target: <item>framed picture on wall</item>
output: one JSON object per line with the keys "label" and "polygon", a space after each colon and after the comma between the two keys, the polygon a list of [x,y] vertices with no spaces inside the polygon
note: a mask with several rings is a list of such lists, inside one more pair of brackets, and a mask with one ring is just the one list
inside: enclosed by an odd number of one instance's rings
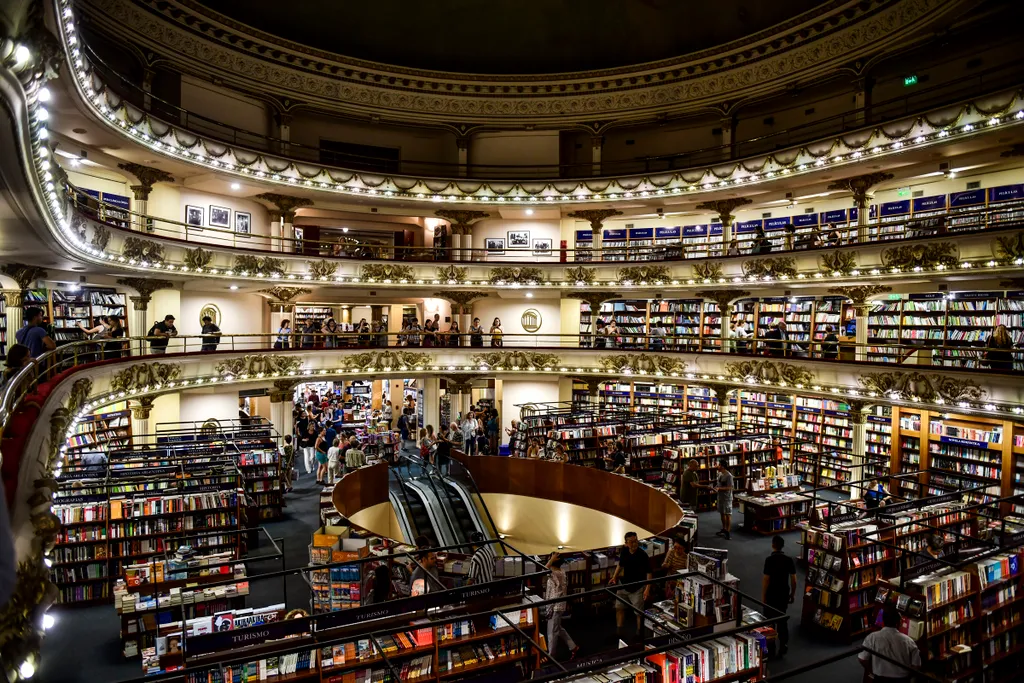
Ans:
{"label": "framed picture on wall", "polygon": [[541,239],[536,237],[533,241],[533,252],[535,256],[543,256],[550,255],[552,250],[552,240],[548,238]]}
{"label": "framed picture on wall", "polygon": [[209,224],[211,227],[230,228],[231,211],[229,208],[210,205]]}
{"label": "framed picture on wall", "polygon": [[485,248],[488,254],[504,255],[505,250],[505,238],[485,238]]}
{"label": "framed picture on wall", "polygon": [[507,231],[508,247],[511,249],[528,249],[530,246],[530,231]]}
{"label": "framed picture on wall", "polygon": [[236,211],[234,216],[235,218],[235,232],[240,235],[249,236],[251,233],[251,213],[245,212],[240,212]]}
{"label": "framed picture on wall", "polygon": [[187,226],[197,228],[202,228],[204,225],[204,208],[199,206],[186,205],[185,210],[185,221]]}

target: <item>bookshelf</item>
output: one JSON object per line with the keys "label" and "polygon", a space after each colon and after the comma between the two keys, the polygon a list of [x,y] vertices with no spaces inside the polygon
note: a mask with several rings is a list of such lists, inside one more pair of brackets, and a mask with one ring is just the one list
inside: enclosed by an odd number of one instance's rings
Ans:
{"label": "bookshelf", "polygon": [[809,349],[809,342],[812,338],[815,319],[815,297],[793,297],[786,303],[786,311],[785,320],[787,327],[787,334],[788,338],[799,343],[802,348]]}
{"label": "bookshelf", "polygon": [[807,517],[810,498],[799,493],[799,475],[780,476],[763,480],[766,486],[774,486],[755,493],[751,491],[739,494],[735,497],[741,508],[744,516],[743,526],[746,530],[763,535],[772,535],[796,529],[799,522]]}
{"label": "bookshelf", "polygon": [[876,478],[888,475],[892,450],[892,409],[888,406],[872,406],[866,416],[865,433],[865,467],[864,474],[865,478]]}
{"label": "bookshelf", "polygon": [[[816,486],[838,485],[851,480],[853,463],[851,455],[853,449],[852,432],[848,404],[828,399],[797,396],[795,400],[795,418],[794,437],[801,440],[794,454],[794,462],[798,473],[802,474],[806,480]],[[848,490],[844,485],[840,490]]]}
{"label": "bookshelf", "polygon": [[109,412],[94,414],[86,417],[76,426],[74,434],[68,437],[67,441],[69,462],[74,462],[89,453],[104,453],[130,446],[132,442],[130,411],[124,402],[114,407],[124,406]]}
{"label": "bookshelf", "polygon": [[50,313],[55,343],[67,343],[87,339],[85,334],[77,325],[92,329],[99,324],[101,316],[117,316],[122,322],[127,334],[126,296],[110,288],[82,288],[75,290],[66,290],[54,289],[50,290]]}
{"label": "bookshelf", "polygon": [[902,302],[898,300],[887,300],[874,302],[868,316],[868,343],[867,356],[869,360],[876,362],[898,362],[900,354],[898,348],[883,345],[887,343],[898,343],[900,339],[900,325],[902,310]]}
{"label": "bookshelf", "polygon": [[309,321],[316,321],[321,323],[329,317],[333,316],[333,308],[329,306],[315,305],[306,305],[296,304],[294,310],[292,324],[294,330],[301,330]]}

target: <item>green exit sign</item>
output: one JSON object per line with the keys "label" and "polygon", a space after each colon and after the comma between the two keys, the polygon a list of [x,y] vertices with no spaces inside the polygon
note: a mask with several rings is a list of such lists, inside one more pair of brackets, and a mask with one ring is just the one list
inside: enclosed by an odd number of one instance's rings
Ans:
{"label": "green exit sign", "polygon": [[904,87],[910,87],[916,85],[918,82],[918,77],[915,73],[911,75],[904,76]]}
{"label": "green exit sign", "polygon": [[911,196],[912,192],[910,187],[905,187],[901,188],[898,188],[897,195],[900,197],[904,197]]}

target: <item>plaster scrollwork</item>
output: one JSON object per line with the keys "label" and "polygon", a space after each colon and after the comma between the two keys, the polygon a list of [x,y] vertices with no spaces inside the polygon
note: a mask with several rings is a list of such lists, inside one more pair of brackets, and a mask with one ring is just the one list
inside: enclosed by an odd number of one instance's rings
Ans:
{"label": "plaster scrollwork", "polygon": [[870,374],[858,378],[858,382],[864,390],[888,397],[917,398],[931,403],[939,399],[943,402],[953,404],[968,401],[979,401],[985,396],[985,390],[972,380],[962,379],[931,373],[894,371],[890,372]]}
{"label": "plaster scrollwork", "polygon": [[301,295],[310,294],[312,290],[308,288],[298,287],[275,286],[265,289],[259,290],[259,293],[268,295],[275,303],[282,304],[286,304],[296,297]]}
{"label": "plaster scrollwork", "polygon": [[183,258],[183,265],[189,269],[197,271],[207,267],[212,263],[214,257],[213,253],[200,247],[190,249],[186,249]]}
{"label": "plaster scrollwork", "polygon": [[602,368],[608,371],[619,373],[654,374],[680,374],[686,372],[687,365],[685,361],[674,358],[662,356],[653,356],[646,354],[620,354],[622,355],[601,356],[598,361]]}
{"label": "plaster scrollwork", "polygon": [[109,243],[111,235],[110,230],[100,224],[92,224],[93,234],[90,243],[91,247],[100,251],[105,250]]}
{"label": "plaster scrollwork", "polygon": [[128,392],[165,384],[170,381],[174,381],[181,377],[182,371],[180,365],[167,363],[153,362],[136,364],[115,373],[110,382],[110,388],[112,392]]}
{"label": "plaster scrollwork", "polygon": [[303,362],[300,358],[292,356],[269,354],[250,354],[243,357],[229,359],[222,361],[215,366],[215,370],[219,373],[224,373],[240,377],[257,377],[276,374],[282,374],[299,371]]}
{"label": "plaster scrollwork", "polygon": [[727,375],[732,379],[765,383],[774,383],[797,387],[810,385],[814,380],[814,375],[808,370],[791,364],[764,360],[749,360],[751,361],[730,362],[725,364],[724,368]]}
{"label": "plaster scrollwork", "polygon": [[67,399],[65,405],[69,413],[73,415],[77,413],[87,401],[93,387],[93,383],[91,379],[83,378],[75,381],[72,385],[72,387]]}
{"label": "plaster scrollwork", "polygon": [[720,279],[724,277],[722,264],[717,262],[702,262],[694,265],[693,270],[695,278],[701,280],[712,281]]}
{"label": "plaster scrollwork", "polygon": [[509,284],[528,285],[535,285],[544,281],[544,273],[540,268],[530,267],[516,267],[503,266],[490,269],[489,283],[495,285]]}
{"label": "plaster scrollwork", "polygon": [[307,262],[309,275],[315,280],[330,280],[335,274],[339,265],[321,258],[320,260]]}
{"label": "plaster scrollwork", "polygon": [[270,276],[276,276],[284,273],[286,269],[282,260],[274,257],[259,257],[251,255],[236,255],[234,265],[234,270],[244,275],[248,274]]}
{"label": "plaster scrollwork", "polygon": [[165,258],[163,245],[155,242],[135,237],[126,237],[122,245],[121,252],[121,256],[130,262],[134,261],[142,263],[163,263]]}
{"label": "plaster scrollwork", "polygon": [[744,261],[743,266],[743,271],[746,276],[779,278],[780,277],[796,277],[797,273],[795,258],[790,257],[774,257]]}
{"label": "plaster scrollwork", "polygon": [[837,250],[832,252],[828,252],[821,255],[820,260],[821,267],[826,273],[847,276],[851,274],[857,268],[856,257],[856,253]]}
{"label": "plaster scrollwork", "polygon": [[428,354],[399,350],[386,350],[388,351],[368,352],[345,356],[339,361],[344,369],[364,371],[385,370],[383,371],[415,369],[419,370],[431,366],[434,358]]}
{"label": "plaster scrollwork", "polygon": [[465,282],[467,277],[467,268],[458,267],[454,265],[443,266],[437,268],[437,278],[440,282],[450,284],[461,284]]}
{"label": "plaster scrollwork", "polygon": [[953,242],[938,242],[936,243],[901,245],[883,251],[882,256],[883,265],[887,268],[897,268],[905,270],[912,270],[916,268],[932,270],[941,265],[948,268],[957,266],[958,260],[958,248]]}
{"label": "plaster scrollwork", "polygon": [[1008,235],[997,236],[995,246],[996,254],[1000,261],[1005,265],[1024,259],[1024,232],[1018,232]]}
{"label": "plaster scrollwork", "polygon": [[471,362],[477,366],[484,366],[493,370],[502,370],[535,369],[553,368],[559,365],[560,359],[557,355],[538,352],[516,350],[498,351],[471,355]]}
{"label": "plaster scrollwork", "polygon": [[565,276],[567,281],[580,285],[591,285],[596,279],[596,270],[593,268],[588,268],[583,266],[569,267],[565,271]]}
{"label": "plaster scrollwork", "polygon": [[620,281],[632,283],[653,283],[666,282],[672,279],[670,273],[668,266],[652,265],[627,267],[620,269],[618,273]]}
{"label": "plaster scrollwork", "polygon": [[362,267],[362,277],[367,280],[379,280],[384,282],[391,281],[400,281],[405,280],[410,281],[416,278],[412,267],[403,265],[387,264],[369,264]]}

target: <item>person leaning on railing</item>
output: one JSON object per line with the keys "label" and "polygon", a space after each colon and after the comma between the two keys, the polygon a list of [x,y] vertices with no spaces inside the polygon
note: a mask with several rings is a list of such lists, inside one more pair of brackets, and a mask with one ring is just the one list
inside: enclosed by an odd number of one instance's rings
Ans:
{"label": "person leaning on railing", "polygon": [[983,363],[993,371],[1006,372],[1012,372],[1014,365],[1014,345],[1013,340],[1005,325],[999,324],[993,331],[985,342],[986,350],[983,357]]}

